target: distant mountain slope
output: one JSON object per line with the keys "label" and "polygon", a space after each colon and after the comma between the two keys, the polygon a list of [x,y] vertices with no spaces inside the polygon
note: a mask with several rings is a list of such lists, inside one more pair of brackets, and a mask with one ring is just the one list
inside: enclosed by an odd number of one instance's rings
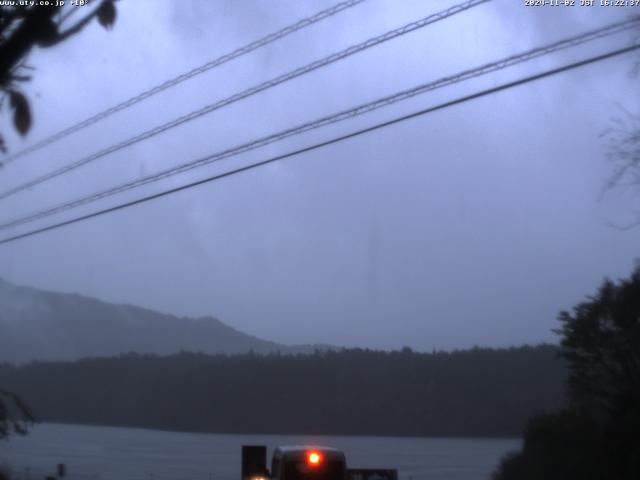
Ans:
{"label": "distant mountain slope", "polygon": [[129,352],[152,353],[163,355],[186,351],[198,351],[206,353],[245,353],[251,350],[257,353],[279,352],[286,353],[311,352],[316,348],[328,348],[324,346],[287,346],[263,340],[236,330],[212,317],[194,318],[181,318],[130,305],[117,305],[74,294],[55,293],[14,285],[0,279],[0,361],[21,363],[33,360],[71,360],[86,357],[111,356]]}

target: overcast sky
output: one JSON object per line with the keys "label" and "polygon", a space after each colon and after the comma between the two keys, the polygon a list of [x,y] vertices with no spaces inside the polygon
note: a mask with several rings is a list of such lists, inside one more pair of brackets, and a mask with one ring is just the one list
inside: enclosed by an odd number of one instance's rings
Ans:
{"label": "overcast sky", "polygon": [[[0,247],[0,277],[15,283],[138,305],[182,316],[213,316],[238,329],[273,341],[425,350],[508,345],[555,341],[556,315],[592,293],[604,277],[627,276],[640,254],[640,228],[624,231],[609,226],[632,221],[639,192],[619,190],[602,192],[613,165],[606,160],[606,139],[600,136],[624,110],[639,112],[638,79],[630,76],[636,56],[628,55],[443,110],[328,147],[148,203]],[[4,221],[104,188],[422,83],[625,18],[638,8],[526,7],[522,0],[496,0],[237,103],[0,202],[0,218]],[[182,1],[137,0],[117,2],[118,19],[111,32],[95,23],[58,48],[33,51],[28,63],[37,69],[26,88],[36,121],[25,140],[11,132],[6,112],[0,124],[13,152],[165,80],[331,5],[332,0],[198,0]],[[0,171],[1,190],[333,52],[457,3],[453,1],[370,0],[255,52],[199,76],[10,165]],[[357,129],[510,80],[628,44],[634,37],[629,32],[427,94],[385,109],[166,180],[4,234],[20,232],[194,180]]]}

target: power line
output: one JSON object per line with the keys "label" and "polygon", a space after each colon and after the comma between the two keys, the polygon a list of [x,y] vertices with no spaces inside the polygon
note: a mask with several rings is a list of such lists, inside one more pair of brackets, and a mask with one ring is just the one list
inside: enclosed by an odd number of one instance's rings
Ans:
{"label": "power line", "polygon": [[37,220],[151,183],[224,159],[248,152],[275,142],[379,109],[420,94],[484,75],[564,49],[607,36],[633,27],[640,21],[640,17],[635,19],[617,23],[521,53],[424,84],[345,110],[245,143],[209,155],[166,170],[118,185],[105,190],[0,224],[0,231]]}
{"label": "power line", "polygon": [[[293,24],[279,30],[228,53],[203,64],[189,71],[179,75],[107,109],[71,126],[57,132],[31,146],[9,155],[2,160],[5,165],[19,158],[32,153],[61,139],[98,122],[116,113],[126,109],[178,84],[267,45],[293,33],[337,14],[367,0],[348,0],[321,11],[309,17],[304,18]],[[79,9],[74,8],[68,11],[62,22]]]}
{"label": "power line", "polygon": [[119,210],[143,203],[220,179],[305,153],[377,130],[411,119],[436,111],[440,110],[531,82],[611,58],[640,49],[640,43],[632,46],[613,51],[527,77],[456,99],[378,124],[316,144],[280,155],[252,164],[238,168],[178,187],[167,190],[135,200],[124,203],[95,212],[7,238],[0,240],[0,245],[56,229]]}
{"label": "power line", "polygon": [[150,138],[226,106],[301,76],[375,46],[452,16],[492,0],[469,0],[439,12],[367,40],[363,42],[340,51],[272,79],[264,82],[175,119],[146,131],[119,143],[106,148],[72,163],[0,193],[0,199],[3,199],[78,168],[105,156],[133,145],[139,142]]}

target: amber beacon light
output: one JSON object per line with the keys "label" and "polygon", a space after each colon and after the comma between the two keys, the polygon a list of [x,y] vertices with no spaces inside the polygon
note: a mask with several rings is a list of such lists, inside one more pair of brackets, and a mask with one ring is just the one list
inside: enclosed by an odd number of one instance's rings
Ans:
{"label": "amber beacon light", "polygon": [[322,461],[322,455],[317,451],[309,451],[307,454],[307,463],[311,466],[319,466]]}

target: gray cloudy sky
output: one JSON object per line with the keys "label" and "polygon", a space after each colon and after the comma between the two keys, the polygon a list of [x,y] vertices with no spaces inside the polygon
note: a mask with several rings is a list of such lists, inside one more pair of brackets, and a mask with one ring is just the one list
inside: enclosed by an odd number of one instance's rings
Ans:
{"label": "gray cloudy sky", "polygon": [[[605,141],[599,136],[624,109],[639,112],[638,79],[629,75],[637,56],[628,55],[448,109],[275,164],[119,212],[0,247],[0,276],[15,283],[139,305],[179,315],[213,315],[234,327],[266,339],[287,343],[324,343],[381,348],[450,349],[480,345],[495,346],[552,341],[557,314],[593,292],[604,276],[625,277],[640,254],[640,228],[623,232],[608,225],[632,220],[638,192],[617,190],[600,195],[613,166],[605,160]],[[384,44],[216,112],[0,202],[0,219],[6,220],[104,188],[427,81],[622,19],[640,8],[525,7],[522,0],[498,0]],[[28,62],[38,70],[26,90],[32,103],[36,123],[25,140],[16,137],[3,114],[0,125],[14,151],[150,87],[332,4],[332,0],[198,0],[182,1],[137,0],[117,3],[118,20],[110,33],[95,23],[61,47],[33,52]],[[456,0],[370,0],[259,51],[202,75],[4,168],[0,176],[2,190],[187,112],[377,34],[455,4]],[[389,108],[200,169],[55,217],[61,220],[283,152],[573,60],[627,45],[634,35],[626,33],[415,98]]]}

